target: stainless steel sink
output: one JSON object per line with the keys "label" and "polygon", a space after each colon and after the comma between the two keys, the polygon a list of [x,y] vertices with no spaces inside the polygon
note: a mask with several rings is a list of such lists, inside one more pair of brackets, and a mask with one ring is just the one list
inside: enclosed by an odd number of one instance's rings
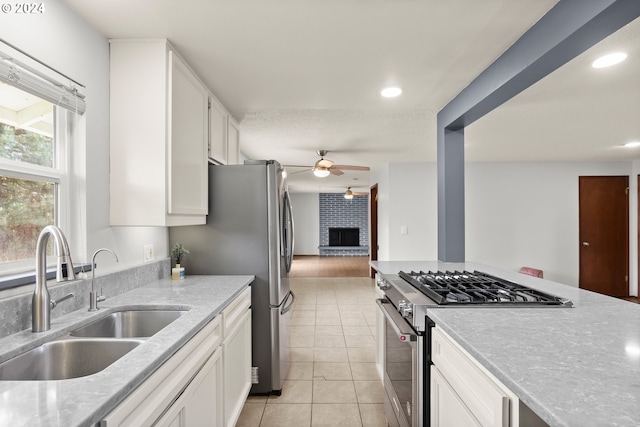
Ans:
{"label": "stainless steel sink", "polygon": [[92,323],[72,331],[69,335],[77,337],[131,338],[144,338],[149,337],[155,334],[185,313],[187,311],[179,310],[128,310],[115,312],[104,317]]}
{"label": "stainless steel sink", "polygon": [[86,339],[67,339],[46,343],[5,362],[0,364],[0,380],[20,381],[33,380],[61,380],[81,377],[97,373],[110,365],[143,342],[142,340]]}

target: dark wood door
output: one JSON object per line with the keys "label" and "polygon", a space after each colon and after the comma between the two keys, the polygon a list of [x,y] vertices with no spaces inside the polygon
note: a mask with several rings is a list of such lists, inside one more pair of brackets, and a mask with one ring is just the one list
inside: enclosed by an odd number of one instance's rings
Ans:
{"label": "dark wood door", "polygon": [[[370,189],[370,256],[370,260],[374,261],[378,259],[378,203],[378,185],[374,184]],[[370,277],[373,278],[375,277],[375,271],[372,267],[370,270]]]}
{"label": "dark wood door", "polygon": [[628,296],[629,292],[628,282],[629,266],[629,237],[628,194],[629,178],[625,176],[580,176],[579,181],[579,243],[580,247],[579,272],[579,284],[581,288],[612,296]]}

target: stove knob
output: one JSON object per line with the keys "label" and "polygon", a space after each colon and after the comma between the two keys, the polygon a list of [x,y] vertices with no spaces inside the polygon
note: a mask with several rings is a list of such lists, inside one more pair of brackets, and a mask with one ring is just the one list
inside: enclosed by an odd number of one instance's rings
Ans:
{"label": "stove knob", "polygon": [[413,308],[410,304],[406,304],[401,313],[403,317],[407,318],[408,317],[412,317],[413,312]]}
{"label": "stove knob", "polygon": [[384,279],[380,278],[377,281],[377,285],[379,289],[383,290],[387,290],[391,288],[391,284]]}
{"label": "stove knob", "polygon": [[400,300],[398,303],[398,312],[402,313],[406,308],[408,305],[408,303],[404,300]]}

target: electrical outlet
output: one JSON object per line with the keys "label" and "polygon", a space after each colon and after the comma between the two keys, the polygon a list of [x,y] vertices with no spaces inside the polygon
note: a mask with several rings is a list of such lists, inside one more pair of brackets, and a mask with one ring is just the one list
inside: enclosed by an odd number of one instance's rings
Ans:
{"label": "electrical outlet", "polygon": [[146,263],[152,261],[154,258],[154,253],[153,246],[152,244],[148,244],[143,246],[143,262]]}

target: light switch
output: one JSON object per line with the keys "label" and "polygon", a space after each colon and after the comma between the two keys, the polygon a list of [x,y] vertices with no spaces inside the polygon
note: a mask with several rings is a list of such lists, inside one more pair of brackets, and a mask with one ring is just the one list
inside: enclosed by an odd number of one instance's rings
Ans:
{"label": "light switch", "polygon": [[408,227],[406,226],[401,226],[400,229],[400,233],[403,235],[407,235],[408,233]]}

